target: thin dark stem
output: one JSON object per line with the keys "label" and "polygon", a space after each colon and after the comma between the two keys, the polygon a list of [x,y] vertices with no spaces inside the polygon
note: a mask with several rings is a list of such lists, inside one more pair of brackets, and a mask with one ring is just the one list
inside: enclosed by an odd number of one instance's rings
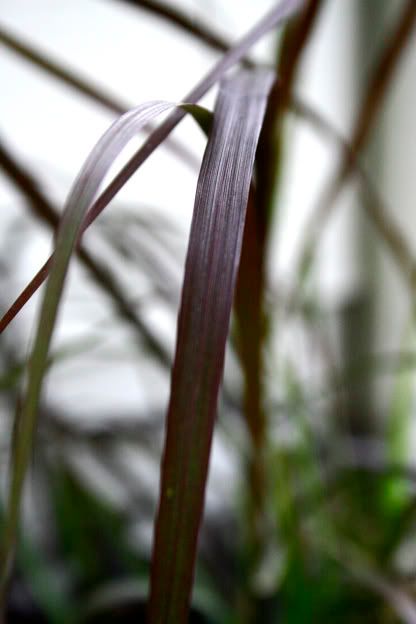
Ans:
{"label": "thin dark stem", "polygon": [[[247,467],[247,499],[248,555],[247,559],[248,577],[257,568],[267,539],[264,530],[267,501],[266,457],[267,415],[262,401],[264,369],[263,354],[268,332],[268,319],[264,309],[265,263],[269,228],[273,211],[273,198],[274,190],[279,181],[282,135],[282,121],[288,94],[292,85],[301,54],[315,23],[322,0],[309,0],[301,14],[289,24],[284,34],[282,56],[277,68],[278,78],[269,96],[267,111],[257,152],[257,184],[248,206],[240,267],[235,299],[235,313],[238,332],[238,348],[244,379],[244,416],[250,439],[250,456]],[[245,613],[239,613],[240,620],[246,619]],[[246,599],[250,589],[244,588]],[[255,596],[251,596],[251,601],[255,601]]]}
{"label": "thin dark stem", "polygon": [[350,142],[350,153],[345,153],[333,176],[322,192],[316,205],[316,209],[312,211],[312,218],[305,229],[306,235],[301,258],[298,269],[299,273],[303,275],[309,270],[318,237],[331,213],[336,200],[354,168],[354,160],[350,154],[358,154],[364,147],[369,137],[379,111],[416,22],[416,1],[408,0],[399,18],[397,25],[385,47],[369,81],[365,95],[359,111]]}
{"label": "thin dark stem", "polygon": [[109,110],[118,114],[124,113],[129,107],[128,105],[114,96],[107,93],[104,90],[88,81],[84,80],[77,74],[67,67],[64,67],[59,63],[44,54],[33,46],[28,44],[15,35],[11,34],[0,28],[0,43],[22,58],[41,69],[72,88]]}
{"label": "thin dark stem", "polygon": [[308,0],[302,13],[289,25],[284,34],[282,47],[277,54],[277,74],[279,78],[271,92],[257,156],[259,184],[256,199],[257,204],[264,221],[264,229],[266,230],[272,215],[274,194],[279,182],[280,164],[283,146],[282,123],[289,96],[292,91],[297,72],[304,50],[318,18],[322,4],[322,0]]}
{"label": "thin dark stem", "polygon": [[187,34],[192,36],[202,43],[215,50],[223,53],[228,51],[230,47],[230,43],[216,32],[205,24],[196,19],[189,18],[188,15],[177,8],[155,0],[120,0],[125,3],[145,11],[152,15],[162,19],[180,29]]}
{"label": "thin dark stem", "polygon": [[397,264],[405,281],[413,289],[416,277],[416,259],[404,234],[391,217],[379,194],[377,189],[372,182],[361,162],[359,153],[353,150],[351,145],[330,123],[304,102],[291,95],[288,104],[291,111],[310,124],[330,141],[334,142],[337,148],[341,150],[341,157],[349,162],[362,187],[365,197],[364,207],[371,222],[384,241]]}
{"label": "thin dark stem", "polygon": [[[60,63],[43,53],[35,47],[24,42],[19,38],[0,28],[0,43],[25,60],[39,68],[51,76],[85,96],[95,103],[97,103],[113,113],[120,115],[127,111],[131,106],[120,100],[112,94],[108,93],[100,87],[81,77],[76,73],[67,67],[63,67]],[[166,147],[176,156],[193,168],[199,167],[199,163],[195,156],[189,151],[187,147],[174,138],[169,138]],[[148,132],[152,131],[154,127],[151,124],[144,128]]]}

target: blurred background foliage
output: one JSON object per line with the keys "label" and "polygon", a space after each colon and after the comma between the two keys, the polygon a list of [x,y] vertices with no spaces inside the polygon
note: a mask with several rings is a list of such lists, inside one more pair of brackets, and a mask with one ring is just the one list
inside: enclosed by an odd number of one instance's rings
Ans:
{"label": "blurred background foliage", "polygon": [[[413,314],[415,222],[411,212],[414,187],[415,22],[416,2],[379,0],[310,0],[304,13],[256,51],[249,62],[275,65],[282,82],[272,94],[258,154],[254,195],[250,202],[212,458],[190,621],[214,624],[344,622],[416,622],[414,415],[414,345]],[[65,307],[51,356],[47,392],[43,397],[37,443],[24,502],[22,527],[7,611],[8,622],[144,622],[153,518],[158,494],[159,467],[177,311],[195,179],[204,136],[185,124],[156,158],[152,170],[120,196],[88,233],[71,273]],[[43,261],[66,192],[83,157],[111,119],[134,103],[159,95],[175,101],[248,24],[273,3],[120,1],[50,2],[5,2],[0,9],[4,115],[0,130],[1,211],[0,302],[4,312]],[[1,487],[5,494],[11,435],[37,298],[0,337],[1,437]],[[77,95],[74,106],[89,112],[66,118],[64,99]],[[128,45],[114,51],[125,26]],[[116,82],[118,73],[125,73],[126,89]],[[32,36],[41,22],[44,41]],[[50,105],[47,90],[60,95]],[[44,140],[50,152],[45,162]]]}

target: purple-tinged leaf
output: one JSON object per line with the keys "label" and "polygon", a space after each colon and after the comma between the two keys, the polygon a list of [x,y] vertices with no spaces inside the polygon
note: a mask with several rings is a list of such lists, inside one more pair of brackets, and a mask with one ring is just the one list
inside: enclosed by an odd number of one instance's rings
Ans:
{"label": "purple-tinged leaf", "polygon": [[[83,245],[78,245],[77,250],[77,256],[97,286],[112,302],[121,319],[133,328],[139,340],[139,344],[144,346],[161,365],[171,367],[171,357],[152,329],[141,315],[137,313],[134,307],[113,273],[106,265]],[[16,157],[2,141],[0,136],[0,168],[26,199],[26,206],[36,217],[55,231],[59,225],[60,215],[57,208],[41,188],[40,181]],[[7,324],[8,320],[14,316],[15,310],[19,310],[20,303],[30,298],[31,282],[0,323],[0,332],[3,324]],[[40,275],[43,279],[43,270]]]}
{"label": "purple-tinged leaf", "polygon": [[[249,49],[263,36],[278,26],[292,15],[304,5],[305,0],[282,0],[265,16],[224,55],[198,84],[183,98],[183,102],[193,104],[199,101],[231,67],[243,59]],[[148,139],[123,168],[90,208],[83,223],[81,234],[85,231],[116,195],[134,173],[166,138],[183,118],[186,113],[186,109],[177,109],[150,135]],[[0,333],[5,329],[24,305],[45,280],[50,269],[50,258],[43,266],[7,312],[0,320]]]}
{"label": "purple-tinged leaf", "polygon": [[[305,0],[282,0],[272,9],[247,32],[234,46],[230,48],[186,96],[181,101],[188,103],[195,104],[221,79],[230,68],[243,59],[250,48],[265,35],[273,30],[294,14],[305,4]],[[83,226],[84,231],[91,224],[124,185],[137,169],[148,157],[168,136],[184,116],[185,110],[175,110],[169,116],[152,134],[126,165],[105,191],[100,196],[89,211]]]}
{"label": "purple-tinged leaf", "polygon": [[151,120],[176,105],[167,102],[156,101],[145,103],[126,113],[113,123],[93,149],[77,177],[69,194],[57,234],[55,254],[46,266],[50,271],[42,303],[40,317],[28,369],[27,389],[15,419],[11,475],[0,559],[0,610],[5,594],[9,570],[12,561],[17,532],[20,504],[25,476],[33,447],[37,418],[38,406],[43,378],[46,372],[49,347],[55,324],[69,262],[78,240],[83,220],[102,182],[116,158],[133,137]]}
{"label": "purple-tinged leaf", "polygon": [[197,188],[178,323],[177,340],[167,420],[167,430],[162,469],[160,499],[156,525],[152,567],[149,624],[186,623],[192,583],[198,533],[203,507],[206,480],[219,387],[222,377],[225,348],[240,257],[246,210],[255,154],[268,94],[273,80],[272,72],[243,73],[222,82],[215,110],[213,127],[203,161]]}

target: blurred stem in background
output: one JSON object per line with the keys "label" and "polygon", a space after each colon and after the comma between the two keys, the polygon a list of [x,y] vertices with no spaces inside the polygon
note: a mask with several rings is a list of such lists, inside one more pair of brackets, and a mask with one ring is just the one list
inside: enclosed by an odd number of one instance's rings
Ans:
{"label": "blurred stem in background", "polygon": [[[374,324],[376,320],[374,306],[374,288],[380,276],[374,253],[374,238],[363,210],[355,210],[354,215],[353,233],[355,239],[351,242],[359,258],[355,263],[355,289],[337,311],[339,322],[341,359],[343,368],[347,370],[374,350]],[[354,60],[355,68],[356,91],[365,95],[369,71],[382,48],[383,30],[385,23],[386,4],[384,0],[376,2],[362,2],[358,1],[354,3],[355,18],[357,25],[357,53]],[[372,393],[372,379],[366,375],[358,385],[352,387],[347,384],[344,400],[343,422],[338,423],[344,435],[355,437],[377,435],[380,431],[380,423],[375,415]],[[380,163],[383,157],[383,128],[378,125],[365,149],[364,157],[370,177],[377,180]],[[355,191],[354,201],[361,205],[365,200],[361,191]]]}
{"label": "blurred stem in background", "polygon": [[275,214],[275,200],[281,178],[284,117],[303,51],[313,30],[322,2],[318,0],[310,0],[300,15],[291,22],[285,30],[282,45],[278,45],[275,54],[278,80],[271,92],[258,150],[255,189],[251,194],[247,212],[242,253],[235,300],[235,310],[237,334],[237,345],[244,378],[243,408],[249,439],[248,464],[246,468],[248,486],[244,494],[246,543],[246,578],[240,600],[240,622],[265,622],[265,612],[260,603],[264,600],[261,588],[257,587],[256,577],[261,577],[261,569],[270,548],[270,540],[275,529],[270,515],[268,465],[268,420],[265,407],[264,364],[264,352],[269,336],[269,320],[266,315],[264,303],[267,283],[265,272],[270,228]]}

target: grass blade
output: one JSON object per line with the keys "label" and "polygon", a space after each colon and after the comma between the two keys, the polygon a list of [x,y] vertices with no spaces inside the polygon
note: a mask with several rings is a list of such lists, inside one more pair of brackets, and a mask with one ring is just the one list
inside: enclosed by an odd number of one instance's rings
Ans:
{"label": "grass blade", "polygon": [[272,83],[271,72],[254,74],[244,73],[222,83],[215,111],[212,133],[205,153],[197,188],[178,323],[177,342],[167,420],[167,430],[161,479],[161,491],[155,534],[152,568],[149,620],[151,624],[186,622],[191,590],[198,532],[202,513],[206,478],[219,388],[223,369],[224,355],[242,240],[247,203],[256,147],[266,106],[266,98]]}
{"label": "grass blade", "polygon": [[[317,19],[322,4],[322,0],[310,0],[296,18],[286,27],[277,56],[277,73],[280,79],[275,81],[270,94],[257,154],[256,179],[256,191],[248,207],[240,269],[237,285],[235,307],[238,348],[244,381],[243,400],[243,410],[250,441],[250,451],[246,469],[248,485],[245,500],[247,532],[246,578],[252,578],[257,574],[262,557],[268,549],[266,544],[268,537],[264,528],[267,503],[266,455],[267,417],[262,396],[264,369],[263,350],[268,338],[269,319],[264,306],[265,264],[269,231],[273,214],[274,201],[281,175],[283,136],[283,121],[288,99],[302,54]],[[243,589],[246,598],[253,591],[252,586]]]}
{"label": "grass blade", "polygon": [[259,180],[257,196],[257,202],[263,215],[264,229],[267,230],[273,214],[273,201],[277,192],[281,176],[281,167],[283,144],[283,127],[284,113],[294,85],[300,63],[303,57],[305,49],[313,32],[322,8],[322,0],[309,0],[304,8],[288,27],[285,31],[282,41],[278,46],[276,65],[276,72],[279,77],[272,90],[264,124],[259,149],[258,160]]}
{"label": "grass blade", "polygon": [[256,193],[252,191],[249,198],[244,232],[242,252],[236,288],[234,307],[236,331],[236,343],[244,381],[243,392],[243,410],[245,422],[250,439],[250,450],[247,469],[247,512],[248,566],[253,569],[258,562],[264,537],[262,517],[266,493],[265,484],[264,446],[266,438],[266,416],[262,400],[263,380],[263,349],[266,332],[266,324],[263,298],[264,292],[264,241],[263,216],[256,201]]}
{"label": "grass blade", "polygon": [[112,163],[134,135],[148,122],[173,107],[171,103],[156,101],[143,104],[130,111],[115,121],[96,145],[87,159],[78,176],[67,199],[61,223],[57,234],[56,251],[51,262],[50,276],[48,280],[43,300],[39,322],[28,370],[27,389],[15,421],[15,432],[13,445],[11,478],[3,537],[2,551],[0,555],[0,608],[4,599],[9,570],[12,562],[16,538],[19,512],[24,481],[33,446],[37,417],[37,412],[43,378],[46,371],[49,346],[55,324],[69,262],[75,248],[84,217]]}
{"label": "grass blade", "polygon": [[[249,49],[262,37],[276,28],[293,15],[305,4],[305,0],[281,0],[278,4],[253,26],[212,68],[181,101],[194,104],[200,100],[223,76],[230,68],[243,59]],[[83,231],[89,226],[124,185],[137,169],[166,138],[183,118],[185,110],[175,110],[152,134],[144,144],[130,160],[114,180],[100,196],[89,211],[83,226]]]}
{"label": "grass blade", "polygon": [[[83,246],[78,246],[77,251],[78,258],[94,280],[96,285],[109,297],[121,318],[133,328],[137,334],[140,345],[145,344],[158,362],[164,366],[171,366],[171,357],[153,332],[142,318],[138,315],[129,301],[123,290],[105,264],[96,258]],[[9,179],[24,195],[33,214],[54,230],[58,227],[60,216],[58,211],[41,189],[40,185],[36,179],[9,151],[0,138],[0,167],[5,173]],[[0,322],[0,332],[17,313],[34,292],[39,282],[35,278],[22,293]],[[42,282],[52,262],[48,261],[41,270],[40,275]]]}
{"label": "grass blade", "polygon": [[[263,36],[278,26],[285,20],[292,16],[304,4],[304,0],[282,0],[268,13],[234,46],[221,58],[207,74],[182,100],[193,105],[202,98],[217,81],[221,79],[225,72],[243,58],[248,50]],[[157,128],[93,204],[89,210],[83,223],[80,235],[86,230],[116,195],[134,173],[147,159],[160,144],[165,140],[187,112],[185,109],[177,109]],[[31,295],[36,291],[47,277],[50,266],[50,260],[48,260],[8,311],[0,321],[0,333],[5,329]]]}

